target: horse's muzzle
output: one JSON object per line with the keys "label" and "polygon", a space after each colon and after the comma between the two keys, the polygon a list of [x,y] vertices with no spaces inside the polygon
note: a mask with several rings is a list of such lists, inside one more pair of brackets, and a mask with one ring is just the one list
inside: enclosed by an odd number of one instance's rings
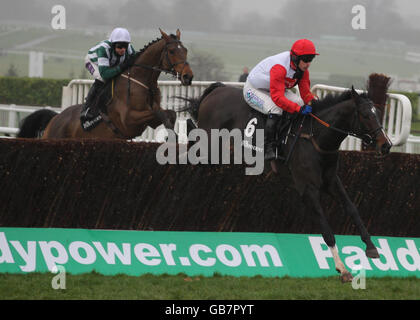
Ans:
{"label": "horse's muzzle", "polygon": [[393,144],[389,141],[387,141],[382,144],[376,144],[376,149],[375,147],[376,154],[378,157],[382,157],[388,155],[390,152],[392,145]]}
{"label": "horse's muzzle", "polygon": [[392,146],[392,143],[389,143],[387,142],[383,144],[380,149],[380,153],[383,155],[385,155],[389,154],[390,150]]}
{"label": "horse's muzzle", "polygon": [[192,82],[193,76],[187,73],[186,73],[182,75],[180,81],[181,79],[181,84],[187,86],[192,84]]}

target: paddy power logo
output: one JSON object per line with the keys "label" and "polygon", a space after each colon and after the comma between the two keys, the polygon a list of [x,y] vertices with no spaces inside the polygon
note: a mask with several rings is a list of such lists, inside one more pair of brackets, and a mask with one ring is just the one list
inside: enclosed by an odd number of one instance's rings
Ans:
{"label": "paddy power logo", "polygon": [[[121,273],[132,275],[151,274],[171,274],[184,273],[191,276],[198,275],[211,276],[215,273],[237,276],[268,276],[318,277],[336,275],[333,259],[330,250],[325,244],[321,236],[292,234],[243,233],[199,232],[168,232],[59,229],[0,228],[0,272],[18,273],[35,272],[52,272],[59,266],[64,266],[67,272],[76,274],[94,271],[109,275]],[[386,238],[373,238],[381,255],[380,259],[368,259],[364,252],[364,245],[357,236],[337,236],[337,244],[341,258],[349,270],[365,270],[367,276],[420,276],[420,239]]]}
{"label": "paddy power logo", "polygon": [[[346,246],[342,247],[341,252],[346,257],[344,263],[351,269],[355,270],[359,269],[372,270],[375,268],[382,271],[399,271],[401,268],[411,272],[420,271],[420,257],[418,245],[414,240],[405,240],[405,245],[398,248],[393,252],[387,239],[378,239],[379,246],[376,246],[381,257],[380,259],[368,259],[365,254],[364,250],[357,246]],[[328,259],[333,257],[331,251],[326,247],[325,243],[321,237],[309,237],[310,243],[319,267],[321,269],[329,269]]]}

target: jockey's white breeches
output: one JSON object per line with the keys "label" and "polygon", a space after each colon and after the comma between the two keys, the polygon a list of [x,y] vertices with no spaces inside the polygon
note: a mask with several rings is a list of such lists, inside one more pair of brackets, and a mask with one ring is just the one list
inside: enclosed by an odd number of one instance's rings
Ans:
{"label": "jockey's white breeches", "polygon": [[[265,114],[283,114],[283,109],[276,105],[271,98],[270,92],[263,89],[255,89],[247,79],[244,85],[243,91],[243,95],[246,102],[254,109]],[[302,107],[304,103],[300,96],[299,96],[290,90],[286,89],[285,92],[285,97],[289,100],[296,103]]]}

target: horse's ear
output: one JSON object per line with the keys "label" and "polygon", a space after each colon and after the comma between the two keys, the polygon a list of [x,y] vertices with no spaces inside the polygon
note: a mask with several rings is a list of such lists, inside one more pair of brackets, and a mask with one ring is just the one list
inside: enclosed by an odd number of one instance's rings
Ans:
{"label": "horse's ear", "polygon": [[178,40],[180,40],[181,34],[180,30],[178,28],[176,31],[176,36]]}
{"label": "horse's ear", "polygon": [[159,30],[161,34],[163,39],[168,42],[170,39],[170,38],[160,27]]}

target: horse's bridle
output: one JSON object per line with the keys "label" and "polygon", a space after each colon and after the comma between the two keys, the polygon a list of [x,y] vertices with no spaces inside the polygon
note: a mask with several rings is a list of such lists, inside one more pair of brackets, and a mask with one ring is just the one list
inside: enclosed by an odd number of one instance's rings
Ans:
{"label": "horse's bridle", "polygon": [[[179,73],[175,71],[175,66],[180,65],[178,64],[183,64],[183,69],[189,63],[185,60],[181,61],[174,64],[170,61],[168,53],[168,46],[173,43],[182,44],[181,40],[174,40],[176,39],[166,42],[164,50],[165,52],[161,56],[158,66],[152,66],[144,64],[134,64],[127,69],[127,74],[121,74],[121,76],[128,79],[128,84],[127,91],[128,89],[127,100],[127,105],[129,105],[130,85],[131,81],[135,83],[148,90],[151,96],[151,101],[153,101],[153,97],[155,94],[156,88],[151,88],[147,85],[150,81],[150,76],[146,84],[134,78],[130,77],[130,67],[138,67],[150,70],[167,73],[167,74],[171,74],[179,80]],[[162,68],[163,60],[164,58],[171,69],[168,70]]]}
{"label": "horse's bridle", "polygon": [[[151,70],[155,71],[164,72],[164,73],[173,75],[177,79],[179,79],[179,73],[175,71],[175,67],[180,64],[183,64],[183,69],[186,65],[190,64],[185,60],[174,63],[172,63],[169,57],[168,52],[168,46],[175,43],[183,45],[181,44],[183,43],[179,40],[171,40],[165,44],[165,49],[164,55],[162,55],[158,66],[151,66],[143,64],[134,64],[131,66],[136,67],[140,67]],[[162,68],[163,59],[165,59],[167,63],[169,66],[169,70],[165,69]]]}
{"label": "horse's bridle", "polygon": [[[364,134],[359,134],[352,131],[348,131],[332,126],[318,117],[312,113],[308,114],[314,119],[324,126],[335,131],[343,134],[347,136],[348,135],[361,139],[363,143],[365,146],[369,146],[373,144],[377,137],[379,132],[383,130],[383,127],[380,125],[376,128]],[[356,115],[355,119],[360,117],[359,112],[359,110],[356,110]],[[357,129],[361,129],[361,124],[359,119],[359,128]],[[354,127],[354,125],[351,126]]]}
{"label": "horse's bridle", "polygon": [[[165,51],[163,55],[161,55],[158,66],[152,66],[144,64],[134,64],[128,68],[127,75],[121,73],[121,76],[128,79],[128,94],[130,91],[130,80],[137,84],[150,91],[152,98],[156,89],[149,88],[149,86],[138,80],[130,77],[130,67],[138,67],[154,71],[163,72],[169,74],[171,74],[179,80],[179,73],[175,71],[175,66],[180,65],[178,64],[183,64],[183,70],[189,63],[185,60],[181,61],[174,64],[170,61],[168,53],[168,47],[170,44],[177,43],[182,45],[182,42],[179,40],[171,40],[165,44]],[[162,68],[163,58],[165,58],[167,63],[171,69],[168,70]],[[129,93],[127,99],[127,106],[129,102]],[[150,79],[146,82],[148,83]]]}

